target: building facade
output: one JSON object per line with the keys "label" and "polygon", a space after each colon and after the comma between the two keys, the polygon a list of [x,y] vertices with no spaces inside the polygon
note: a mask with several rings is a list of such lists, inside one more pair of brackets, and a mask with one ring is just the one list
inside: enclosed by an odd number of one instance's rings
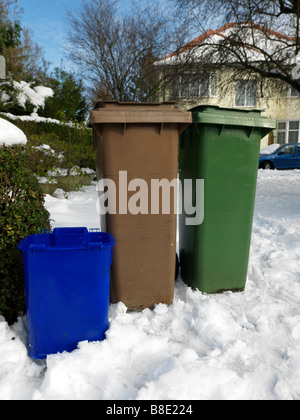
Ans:
{"label": "building facade", "polygon": [[[185,69],[173,80],[173,85],[164,91],[164,100],[176,100],[182,110],[187,110],[199,105],[212,105],[236,109],[259,110],[263,111],[263,115],[278,121],[278,129],[262,140],[261,149],[273,143],[283,144],[288,143],[300,143],[300,92],[278,79],[267,79],[260,76],[240,69],[237,71],[235,66],[212,64],[206,65],[202,63],[197,67],[197,59],[191,61],[192,51],[198,43],[216,36],[225,37],[224,33],[230,29],[230,24],[216,31],[209,31],[187,45],[178,53],[174,53],[163,59],[161,63],[173,66],[177,65],[178,58],[180,58],[180,65]],[[189,55],[186,66],[182,66],[184,59],[183,55],[187,54],[188,50]],[[276,36],[284,37],[284,35],[276,33]]]}

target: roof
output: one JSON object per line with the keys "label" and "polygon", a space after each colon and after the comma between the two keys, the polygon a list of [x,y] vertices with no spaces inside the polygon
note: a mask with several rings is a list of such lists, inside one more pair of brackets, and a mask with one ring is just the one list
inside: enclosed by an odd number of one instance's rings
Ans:
{"label": "roof", "polygon": [[[250,51],[258,53],[262,56],[262,51],[270,52],[275,51],[279,44],[284,43],[286,49],[287,44],[294,45],[296,38],[278,32],[258,24],[252,22],[246,23],[242,23],[230,22],[216,30],[210,29],[198,37],[186,44],[182,47],[160,60],[161,64],[170,64],[179,57],[185,55],[190,52],[196,51],[198,46],[212,46],[220,43],[226,39],[230,40],[231,36],[237,33],[236,29],[239,28],[239,35],[244,35],[244,40],[240,43]],[[262,42],[266,43],[269,40],[269,45],[260,46]],[[250,39],[255,36],[255,42]],[[251,35],[249,35],[251,30]]]}

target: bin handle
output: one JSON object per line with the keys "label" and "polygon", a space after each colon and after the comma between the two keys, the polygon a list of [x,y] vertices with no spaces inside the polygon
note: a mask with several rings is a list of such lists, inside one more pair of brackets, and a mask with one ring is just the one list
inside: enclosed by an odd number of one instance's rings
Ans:
{"label": "bin handle", "polygon": [[30,244],[29,248],[31,249],[29,250],[35,251],[33,250],[40,251],[46,251],[46,244]]}
{"label": "bin handle", "polygon": [[91,249],[96,248],[102,250],[103,248],[103,243],[101,242],[97,243],[99,242],[95,243],[97,242],[89,242],[88,244],[88,248]]}

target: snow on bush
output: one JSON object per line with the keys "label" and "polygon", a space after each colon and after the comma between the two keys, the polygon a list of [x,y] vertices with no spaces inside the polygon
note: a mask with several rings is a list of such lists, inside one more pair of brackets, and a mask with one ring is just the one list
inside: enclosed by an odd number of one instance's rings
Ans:
{"label": "snow on bush", "polygon": [[19,82],[15,81],[9,81],[1,84],[0,95],[0,101],[2,104],[2,111],[7,112],[11,111],[11,112],[19,114],[23,108],[24,110],[24,115],[29,114],[36,117],[39,108],[44,108],[46,99],[54,96],[54,92],[51,88],[42,86],[35,86],[31,83],[28,83],[24,81]]}
{"label": "snow on bush", "polygon": [[21,130],[11,123],[6,120],[0,118],[0,147],[3,146],[24,145],[27,143],[27,139],[25,134]]}
{"label": "snow on bush", "polygon": [[49,97],[53,97],[54,93],[52,89],[47,87],[42,86],[30,87],[32,86],[24,81],[19,82],[13,82],[14,86],[18,93],[17,95],[19,104],[25,108],[26,101],[29,100],[35,107],[34,112],[32,113],[36,114],[39,107],[45,107],[45,99]]}

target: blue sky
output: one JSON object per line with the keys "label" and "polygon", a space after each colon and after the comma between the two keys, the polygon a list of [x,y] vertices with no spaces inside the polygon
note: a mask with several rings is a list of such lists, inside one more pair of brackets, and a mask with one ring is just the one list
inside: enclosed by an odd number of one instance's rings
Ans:
{"label": "blue sky", "polygon": [[72,9],[78,7],[82,0],[19,0],[19,4],[23,8],[24,12],[22,19],[22,25],[27,28],[31,28],[34,32],[34,41],[38,43],[39,46],[43,48],[46,60],[52,63],[51,69],[55,66],[59,66],[62,58],[67,66],[67,61],[64,57],[63,49],[62,48],[65,41],[64,37],[66,33],[65,15],[65,11],[67,8]]}
{"label": "blue sky", "polygon": [[[63,51],[63,46],[65,41],[66,29],[65,17],[66,15],[66,9],[75,10],[80,6],[82,0],[19,0],[19,4],[24,10],[22,21],[22,25],[27,28],[31,28],[34,32],[34,41],[38,43],[39,46],[43,48],[45,57],[51,64],[51,69],[60,65],[62,58],[64,64],[67,69],[71,69],[71,65],[67,60]],[[126,7],[129,0],[120,0],[121,6]]]}

